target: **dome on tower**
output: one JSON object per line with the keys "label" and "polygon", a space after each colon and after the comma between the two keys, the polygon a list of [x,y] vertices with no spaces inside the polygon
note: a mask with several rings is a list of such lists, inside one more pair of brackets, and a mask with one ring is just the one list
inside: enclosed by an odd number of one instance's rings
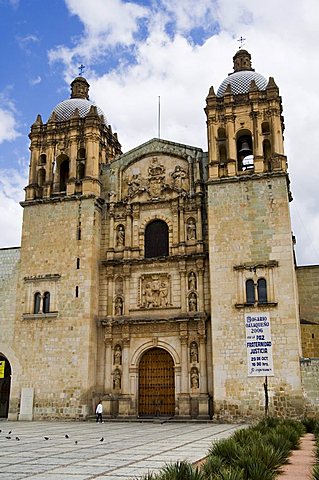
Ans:
{"label": "dome on tower", "polygon": [[88,115],[92,105],[97,108],[97,112],[100,117],[103,116],[104,124],[107,125],[106,117],[104,113],[101,108],[96,105],[93,101],[89,100],[89,96],[88,93],[89,89],[89,85],[87,81],[84,77],[79,76],[74,79],[71,84],[71,98],[63,101],[57,104],[53,110],[51,116],[55,113],[55,121],[60,122],[66,121],[71,119],[77,109],[79,117],[83,118]]}
{"label": "dome on tower", "polygon": [[217,96],[221,97],[224,95],[227,88],[230,84],[231,92],[233,94],[241,94],[248,93],[250,88],[251,83],[253,80],[256,84],[258,90],[265,90],[267,86],[268,82],[264,76],[254,71],[254,70],[251,66],[251,55],[245,50],[240,49],[233,58],[234,64],[234,72],[228,75],[223,81],[219,87],[217,91]]}

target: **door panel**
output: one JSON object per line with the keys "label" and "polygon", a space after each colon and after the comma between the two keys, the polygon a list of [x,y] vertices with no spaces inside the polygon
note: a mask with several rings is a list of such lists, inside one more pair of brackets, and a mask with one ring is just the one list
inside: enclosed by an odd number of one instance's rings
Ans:
{"label": "door panel", "polygon": [[175,413],[175,394],[174,371],[174,365],[173,360],[170,354],[164,350],[159,348],[152,348],[143,355],[139,367],[139,416],[173,416]]}

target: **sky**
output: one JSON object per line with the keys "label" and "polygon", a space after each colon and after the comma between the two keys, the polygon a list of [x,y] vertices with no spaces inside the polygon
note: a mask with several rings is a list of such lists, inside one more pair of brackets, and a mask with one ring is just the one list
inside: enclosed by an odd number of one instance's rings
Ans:
{"label": "sky", "polygon": [[319,67],[319,0],[171,0],[0,0],[0,50],[1,66],[0,89],[0,248],[20,245],[22,209],[19,203],[24,197],[23,189],[27,184],[29,157],[29,130],[38,113],[46,123],[56,104],[70,96],[70,81],[79,74],[79,65],[85,65],[84,77],[90,82],[90,99],[102,108],[112,129],[117,132],[124,153],[158,135],[158,96],[161,103],[161,138],[200,147],[207,151],[205,100],[211,85],[217,90],[221,82],[233,69],[232,58],[240,46],[239,37],[245,38],[244,47],[252,54],[252,67],[267,78],[274,76],[282,97],[285,122],[285,147],[293,197],[291,205],[292,229],[296,239],[297,265],[319,264],[319,98],[318,89]]}

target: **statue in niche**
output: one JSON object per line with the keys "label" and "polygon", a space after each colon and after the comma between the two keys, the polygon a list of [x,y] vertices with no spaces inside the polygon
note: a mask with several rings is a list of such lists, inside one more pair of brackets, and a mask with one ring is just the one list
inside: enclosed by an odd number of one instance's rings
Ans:
{"label": "statue in niche", "polygon": [[188,299],[189,312],[196,312],[197,310],[197,297],[195,293],[191,293],[188,298]]}
{"label": "statue in niche", "polygon": [[197,281],[196,276],[194,272],[190,272],[188,276],[188,289],[191,290],[196,290],[197,286]]}
{"label": "statue in niche", "polygon": [[195,240],[196,238],[196,224],[194,219],[193,218],[189,218],[191,219],[188,219],[187,224],[186,231],[187,229],[187,240]]}
{"label": "statue in niche", "polygon": [[198,347],[196,342],[192,342],[190,346],[190,359],[191,363],[197,363],[198,361]]}
{"label": "statue in niche", "polygon": [[116,246],[120,247],[124,246],[125,238],[125,231],[123,225],[119,225],[117,228],[116,233]]}
{"label": "statue in niche", "polygon": [[116,345],[114,351],[114,364],[117,365],[121,365],[122,361],[122,350],[120,345]]}
{"label": "statue in niche", "polygon": [[121,387],[121,373],[119,369],[117,369],[114,371],[113,378],[113,389],[119,390]]}
{"label": "statue in niche", "polygon": [[115,300],[115,315],[123,315],[123,299],[121,297],[117,297]]}
{"label": "statue in niche", "polygon": [[171,174],[173,181],[173,187],[177,188],[179,190],[185,189],[185,180],[187,179],[187,175],[185,170],[180,167],[182,166],[177,165],[175,168],[174,172]]}
{"label": "statue in niche", "polygon": [[198,369],[195,367],[194,366],[191,370],[190,377],[191,383],[191,387],[194,389],[198,389],[199,387],[199,376]]}
{"label": "statue in niche", "polygon": [[162,281],[160,284],[159,291],[159,303],[160,307],[167,306],[168,304],[168,287],[166,283],[167,282]]}

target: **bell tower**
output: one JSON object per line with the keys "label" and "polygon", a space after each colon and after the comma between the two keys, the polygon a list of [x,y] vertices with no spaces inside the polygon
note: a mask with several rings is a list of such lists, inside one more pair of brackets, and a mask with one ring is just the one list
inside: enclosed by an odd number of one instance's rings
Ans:
{"label": "bell tower", "polygon": [[77,76],[71,85],[71,98],[60,102],[54,109],[46,124],[39,114],[30,131],[30,159],[29,182],[25,189],[25,201],[21,203],[24,209],[21,245],[21,255],[15,327],[17,332],[14,348],[21,361],[21,376],[13,386],[13,397],[18,399],[20,394],[16,386],[31,388],[34,398],[34,417],[48,417],[59,409],[67,417],[84,418],[91,409],[92,392],[96,386],[97,338],[96,318],[98,314],[99,294],[99,267],[101,243],[101,227],[104,210],[105,195],[102,191],[102,170],[122,149],[102,110],[89,99],[89,84],[85,78]]}
{"label": "bell tower", "polygon": [[[252,68],[251,55],[245,50],[240,49],[233,58],[235,70],[225,78],[215,94],[212,86],[206,100],[208,147],[208,174],[207,189],[208,233],[211,299],[211,312],[214,380],[214,410],[216,415],[222,418],[250,415],[261,415],[269,401],[269,411],[275,415],[293,415],[302,412],[302,399],[299,362],[300,348],[298,302],[296,291],[295,270],[289,208],[290,194],[286,157],[284,153],[282,103],[278,88],[272,76],[268,80]],[[256,336],[261,320],[269,326]],[[257,330],[252,333],[251,327],[254,323]]]}

